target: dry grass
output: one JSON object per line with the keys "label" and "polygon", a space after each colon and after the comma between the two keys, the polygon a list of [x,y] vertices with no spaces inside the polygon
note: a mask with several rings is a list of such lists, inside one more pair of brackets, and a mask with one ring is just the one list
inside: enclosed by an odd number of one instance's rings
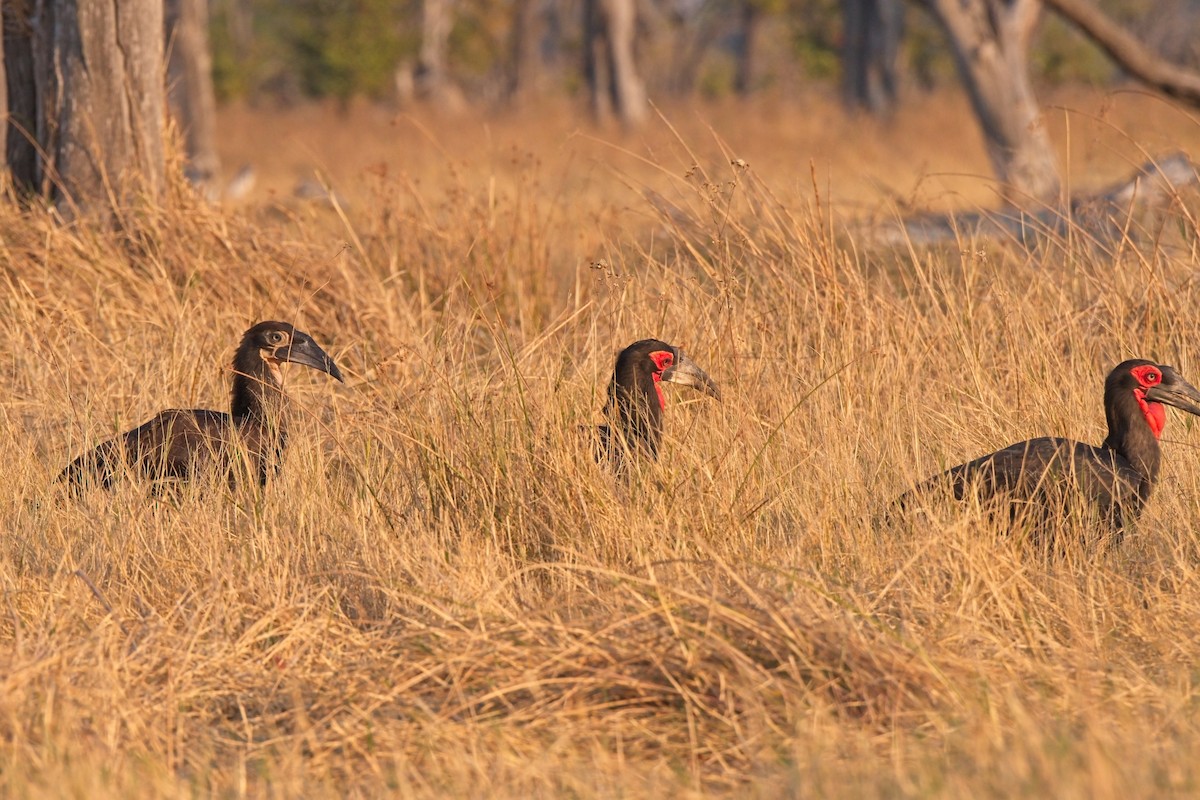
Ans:
{"label": "dry grass", "polygon": [[[1197,791],[1200,638],[1199,484],[1193,427],[1174,415],[1168,426],[1164,482],[1137,532],[1115,551],[1074,547],[1060,560],[1025,554],[968,508],[916,522],[886,519],[887,502],[914,478],[1024,436],[1054,432],[1096,442],[1103,437],[1099,393],[1105,369],[1129,355],[1162,358],[1196,379],[1197,233],[1188,198],[1114,254],[1058,241],[1033,254],[992,242],[918,253],[873,250],[839,232],[838,215],[888,203],[878,185],[920,196],[930,170],[987,171],[960,102],[928,98],[899,120],[891,142],[813,97],[800,110],[711,108],[711,119],[680,110],[639,138],[576,133],[569,119],[415,122],[357,108],[347,126],[231,111],[227,130],[258,123],[264,192],[243,208],[205,208],[179,188],[167,211],[131,212],[120,233],[60,228],[39,213],[0,208],[3,460],[10,489],[0,497],[0,790],[7,796],[305,795],[674,796],[716,794],[1155,796]],[[191,490],[159,497],[133,482],[75,503],[56,493],[52,479],[72,453],[167,406],[223,406],[232,344],[251,321],[291,318],[333,353],[349,379],[344,387],[300,368],[288,373],[295,418],[285,473],[265,493]],[[725,388],[721,406],[672,386],[664,457],[623,488],[592,464],[577,426],[594,421],[616,349],[649,334],[683,345]],[[1091,186],[1125,173],[1141,154],[1196,145],[1200,134],[1185,115],[1144,97],[1077,98],[1081,112],[1055,119],[1074,180]],[[283,197],[307,151],[348,200],[344,212]],[[962,178],[921,201],[948,206],[989,192]]]}

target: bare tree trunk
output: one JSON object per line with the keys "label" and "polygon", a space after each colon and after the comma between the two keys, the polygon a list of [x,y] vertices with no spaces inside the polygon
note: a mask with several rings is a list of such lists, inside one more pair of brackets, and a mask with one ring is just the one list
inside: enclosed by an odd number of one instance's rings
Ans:
{"label": "bare tree trunk", "polygon": [[1060,184],[1058,162],[1042,120],[1030,80],[1028,68],[1029,44],[1041,11],[1041,0],[923,0],[947,31],[962,78],[982,127],[988,152],[1006,200],[1020,206],[1033,206],[1059,202]]}
{"label": "bare tree trunk", "polygon": [[862,108],[873,114],[883,116],[894,110],[898,93],[896,68],[904,27],[904,4],[902,0],[843,0],[844,45],[842,54],[843,74],[843,100],[850,109]]}
{"label": "bare tree trunk", "polygon": [[513,21],[509,42],[510,52],[505,92],[507,102],[511,105],[519,104],[523,96],[532,90],[538,74],[538,62],[539,18],[537,0],[515,0],[512,11]]}
{"label": "bare tree trunk", "polygon": [[414,78],[416,94],[445,110],[456,111],[461,109],[463,102],[461,94],[450,80],[447,65],[450,35],[453,28],[454,17],[453,0],[422,0],[422,37]]}
{"label": "bare tree trunk", "polygon": [[3,23],[3,51],[7,118],[4,123],[5,133],[5,146],[3,154],[14,184],[26,191],[37,190],[41,179],[40,165],[36,146],[37,124],[37,96],[34,69],[33,43],[35,34],[30,19],[32,12],[32,0],[0,0],[0,13]]}
{"label": "bare tree trunk", "polygon": [[163,37],[162,0],[34,0],[18,5],[4,2],[6,70],[9,90],[10,134],[6,154],[14,179],[27,189],[53,198],[63,216],[70,219],[84,212],[106,218],[140,197],[156,198],[163,190],[165,169],[162,138],[164,99],[162,79]]}
{"label": "bare tree trunk", "polygon": [[619,119],[626,125],[635,125],[643,121],[646,111],[646,97],[644,85],[636,69],[634,50],[637,16],[635,0],[604,0],[603,5],[606,12],[611,83],[615,108]]}
{"label": "bare tree trunk", "polygon": [[740,26],[741,40],[737,49],[734,87],[737,94],[747,96],[753,91],[758,57],[758,49],[763,11],[756,0],[741,0]]}
{"label": "bare tree trunk", "polygon": [[4,41],[6,37],[3,33],[5,27],[3,17],[3,8],[0,8],[0,154],[7,152],[8,106],[7,72],[4,54],[5,50]]}
{"label": "bare tree trunk", "polygon": [[601,74],[604,33],[602,21],[599,11],[599,0],[583,0],[582,8],[583,16],[583,40],[582,47],[583,61],[582,70],[584,79],[588,89],[590,106],[593,117],[599,119],[605,117],[609,110],[602,87],[606,80]]}
{"label": "bare tree trunk", "polygon": [[220,166],[216,146],[216,106],[208,32],[208,0],[165,0],[165,33],[168,52],[168,84],[170,105],[183,134],[188,165],[186,172],[188,179],[203,191],[211,191]]}
{"label": "bare tree trunk", "polygon": [[118,208],[142,192],[155,197],[163,191],[165,170],[162,133],[164,114],[162,0],[67,0],[54,3],[55,24],[52,51],[54,72],[60,79],[53,107],[42,106],[56,133],[53,164],[60,208],[68,213],[102,208],[107,200]]}
{"label": "bare tree trunk", "polygon": [[[633,126],[643,121],[646,113],[646,97],[644,85],[637,72],[634,55],[637,15],[635,0],[584,0],[584,74],[589,86],[594,114],[600,118],[610,107],[623,124]],[[608,102],[603,101],[607,92]]]}

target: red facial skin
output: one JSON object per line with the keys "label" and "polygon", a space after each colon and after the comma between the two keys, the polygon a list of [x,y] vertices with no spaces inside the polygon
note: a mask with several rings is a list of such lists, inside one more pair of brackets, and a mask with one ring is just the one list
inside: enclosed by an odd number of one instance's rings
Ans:
{"label": "red facial skin", "polygon": [[1139,387],[1133,390],[1140,408],[1155,437],[1159,439],[1165,426],[1166,415],[1164,406],[1160,403],[1146,400],[1146,391],[1161,382],[1161,371],[1153,365],[1142,365],[1131,369],[1131,373],[1139,383]]}
{"label": "red facial skin", "polygon": [[655,371],[652,375],[661,408],[665,410],[665,397],[661,387],[661,378],[662,372],[671,366],[674,360],[674,354],[668,351],[654,351],[649,354],[649,358],[655,363]]}

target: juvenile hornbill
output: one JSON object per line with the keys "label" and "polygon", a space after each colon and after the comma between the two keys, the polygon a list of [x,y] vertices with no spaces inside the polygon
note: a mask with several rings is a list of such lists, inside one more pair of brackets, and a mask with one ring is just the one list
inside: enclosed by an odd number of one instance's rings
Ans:
{"label": "juvenile hornbill", "polygon": [[167,409],[136,428],[103,443],[72,461],[61,473],[58,480],[68,482],[77,489],[90,478],[108,489],[127,465],[147,478],[188,480],[205,473],[226,474],[232,484],[237,479],[239,455],[262,486],[278,468],[286,440],[281,365],[286,362],[297,363],[325,372],[341,383],[344,379],[335,363],[310,336],[285,322],[265,321],[247,329],[234,356],[230,414],[204,409]]}
{"label": "juvenile hornbill", "polygon": [[657,458],[663,425],[662,419],[666,403],[661,383],[666,382],[687,385],[720,400],[720,391],[716,383],[695,363],[676,347],[656,339],[645,339],[627,346],[618,356],[608,388],[605,412],[608,422],[597,428],[596,458],[620,470],[627,456],[643,455],[652,459]]}
{"label": "juvenile hornbill", "polygon": [[1099,447],[1055,437],[1038,438],[1016,444],[955,467],[925,481],[899,498],[900,507],[910,506],[917,495],[948,487],[958,501],[972,495],[983,499],[1004,498],[1015,515],[1023,505],[1044,515],[1077,498],[1099,513],[1102,521],[1118,533],[1137,518],[1151,493],[1159,473],[1161,457],[1159,438],[1166,422],[1165,404],[1200,416],[1200,393],[1171,367],[1140,359],[1122,362],[1111,371],[1105,382],[1104,403],[1109,435]]}

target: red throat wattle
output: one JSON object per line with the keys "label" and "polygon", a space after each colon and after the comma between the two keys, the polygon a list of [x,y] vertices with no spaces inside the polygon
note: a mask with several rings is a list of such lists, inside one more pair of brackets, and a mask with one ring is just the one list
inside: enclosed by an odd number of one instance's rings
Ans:
{"label": "red throat wattle", "polygon": [[1134,389],[1135,397],[1144,416],[1156,439],[1160,437],[1165,426],[1166,416],[1165,408],[1163,404],[1145,399],[1145,389]]}
{"label": "red throat wattle", "polygon": [[661,409],[665,410],[666,403],[665,396],[661,387],[661,380],[662,372],[673,364],[674,358],[674,354],[667,351],[654,351],[648,355],[655,365],[655,370],[652,375],[655,391],[656,391]]}
{"label": "red throat wattle", "polygon": [[1162,369],[1152,364],[1143,364],[1130,369],[1130,374],[1137,380],[1140,386],[1134,389],[1134,395],[1144,416],[1156,439],[1160,437],[1165,425],[1165,407],[1160,403],[1146,399],[1147,392],[1162,381]]}

